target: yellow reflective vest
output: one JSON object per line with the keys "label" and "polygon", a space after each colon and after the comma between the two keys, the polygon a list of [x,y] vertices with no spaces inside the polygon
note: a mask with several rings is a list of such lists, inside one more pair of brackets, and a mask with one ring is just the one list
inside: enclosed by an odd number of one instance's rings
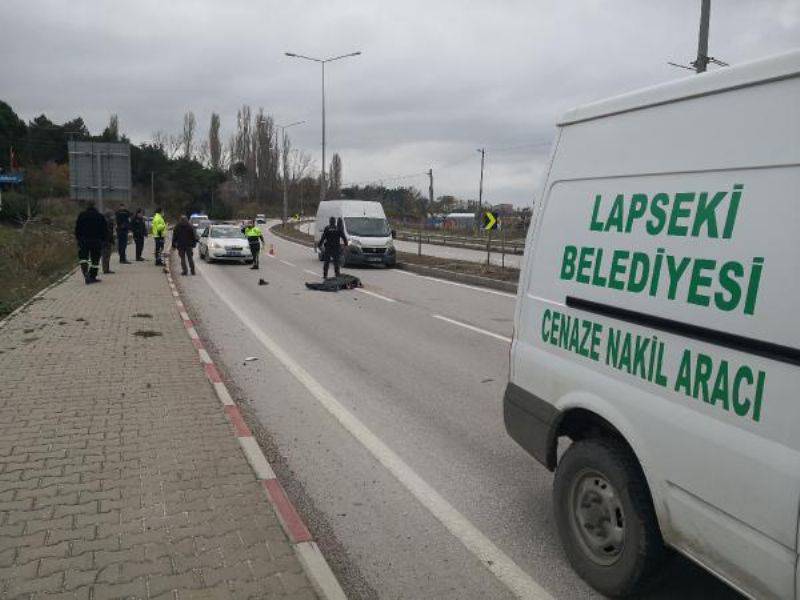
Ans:
{"label": "yellow reflective vest", "polygon": [[244,228],[244,233],[250,242],[257,242],[262,235],[261,230],[257,227],[248,227],[250,226]]}
{"label": "yellow reflective vest", "polygon": [[160,213],[155,213],[152,220],[151,229],[151,235],[155,238],[163,238],[166,227],[166,223],[164,219]]}

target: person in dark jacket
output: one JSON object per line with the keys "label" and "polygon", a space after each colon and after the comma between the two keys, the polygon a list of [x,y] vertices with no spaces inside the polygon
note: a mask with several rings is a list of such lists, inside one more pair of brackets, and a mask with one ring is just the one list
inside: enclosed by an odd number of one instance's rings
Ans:
{"label": "person in dark jacket", "polygon": [[143,214],[143,210],[139,207],[136,211],[131,221],[131,230],[135,245],[135,261],[142,261],[146,260],[142,257],[144,242],[144,240],[147,234],[147,229]]}
{"label": "person in dark jacket", "polygon": [[130,264],[126,257],[126,252],[128,241],[128,234],[130,230],[130,224],[131,214],[126,208],[124,204],[120,204],[118,209],[115,214],[116,228],[119,259],[120,264]]}
{"label": "person in dark jacket", "polygon": [[334,265],[334,271],[337,278],[340,274],[340,265],[341,249],[340,240],[343,241],[345,246],[349,243],[343,230],[338,228],[334,217],[330,217],[328,226],[324,229],[317,247],[322,250],[324,263],[323,270],[323,278],[327,280],[330,262],[333,261]]}
{"label": "person in dark jacket", "polygon": [[172,247],[177,248],[181,263],[182,275],[187,275],[187,259],[191,275],[195,275],[195,267],[193,259],[193,249],[197,242],[197,240],[194,229],[189,222],[187,216],[181,215],[179,222],[175,226],[172,233]]}
{"label": "person in dark jacket", "polygon": [[103,215],[106,221],[106,235],[102,247],[102,270],[104,274],[112,274],[115,272],[110,269],[110,258],[113,251],[115,223],[114,218],[114,213],[108,210]]}
{"label": "person in dark jacket", "polygon": [[78,253],[80,266],[86,285],[100,281],[97,276],[100,265],[103,244],[107,234],[106,220],[97,210],[92,202],[77,217],[74,231],[78,246]]}

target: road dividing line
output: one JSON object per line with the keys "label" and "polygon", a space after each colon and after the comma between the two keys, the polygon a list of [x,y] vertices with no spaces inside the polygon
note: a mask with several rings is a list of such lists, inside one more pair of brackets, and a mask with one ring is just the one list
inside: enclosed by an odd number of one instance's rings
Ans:
{"label": "road dividing line", "polygon": [[467,329],[485,335],[498,339],[507,343],[511,343],[511,338],[483,329],[459,321],[440,315],[432,315],[432,317]]}
{"label": "road dividing line", "polygon": [[369,291],[362,288],[355,288],[355,291],[366,294],[379,299],[392,303],[396,302],[396,300],[379,294],[374,292]]}
{"label": "road dividing line", "polygon": [[281,259],[278,261],[285,265],[292,267],[296,267],[296,265],[295,264],[285,260]]}
{"label": "road dividing line", "polygon": [[313,275],[319,275],[319,273],[317,272],[306,269],[303,269],[304,272]]}
{"label": "road dividing line", "polygon": [[496,295],[515,299],[517,295],[492,289],[479,287],[438,278],[434,277],[421,275],[400,269],[393,269],[393,272],[400,273],[405,275],[434,281],[439,283],[473,290]]}
{"label": "road dividing line", "polygon": [[265,348],[281,363],[353,437],[357,440],[456,538],[501,582],[520,600],[552,600],[552,596],[432,487],[345,407],[307,371],[230,300],[226,292],[210,278],[206,278],[209,286]]}

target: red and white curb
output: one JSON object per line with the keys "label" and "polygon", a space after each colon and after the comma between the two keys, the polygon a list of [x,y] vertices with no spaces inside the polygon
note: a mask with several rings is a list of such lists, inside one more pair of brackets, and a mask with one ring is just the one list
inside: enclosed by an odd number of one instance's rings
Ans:
{"label": "red and white curb", "polygon": [[347,600],[343,590],[304,522],[289,499],[226,387],[221,376],[198,334],[187,312],[171,274],[168,259],[166,265],[167,279],[181,318],[192,343],[197,351],[206,376],[211,383],[222,405],[244,454],[265,491],[267,497],[276,513],[281,524],[316,591],[326,600]]}

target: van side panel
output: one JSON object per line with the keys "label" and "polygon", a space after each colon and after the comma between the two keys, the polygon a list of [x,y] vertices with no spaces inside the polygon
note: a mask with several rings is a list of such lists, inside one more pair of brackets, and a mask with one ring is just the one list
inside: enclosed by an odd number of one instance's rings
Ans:
{"label": "van side panel", "polygon": [[[795,308],[800,297],[800,197],[800,81],[797,77],[565,126],[532,235],[518,307],[511,382],[563,410],[579,407],[597,412],[623,433],[643,464],[665,539],[736,585],[760,597],[791,597],[795,595],[800,494],[800,400],[800,319]],[[637,313],[683,326],[657,328],[637,322]]]}

